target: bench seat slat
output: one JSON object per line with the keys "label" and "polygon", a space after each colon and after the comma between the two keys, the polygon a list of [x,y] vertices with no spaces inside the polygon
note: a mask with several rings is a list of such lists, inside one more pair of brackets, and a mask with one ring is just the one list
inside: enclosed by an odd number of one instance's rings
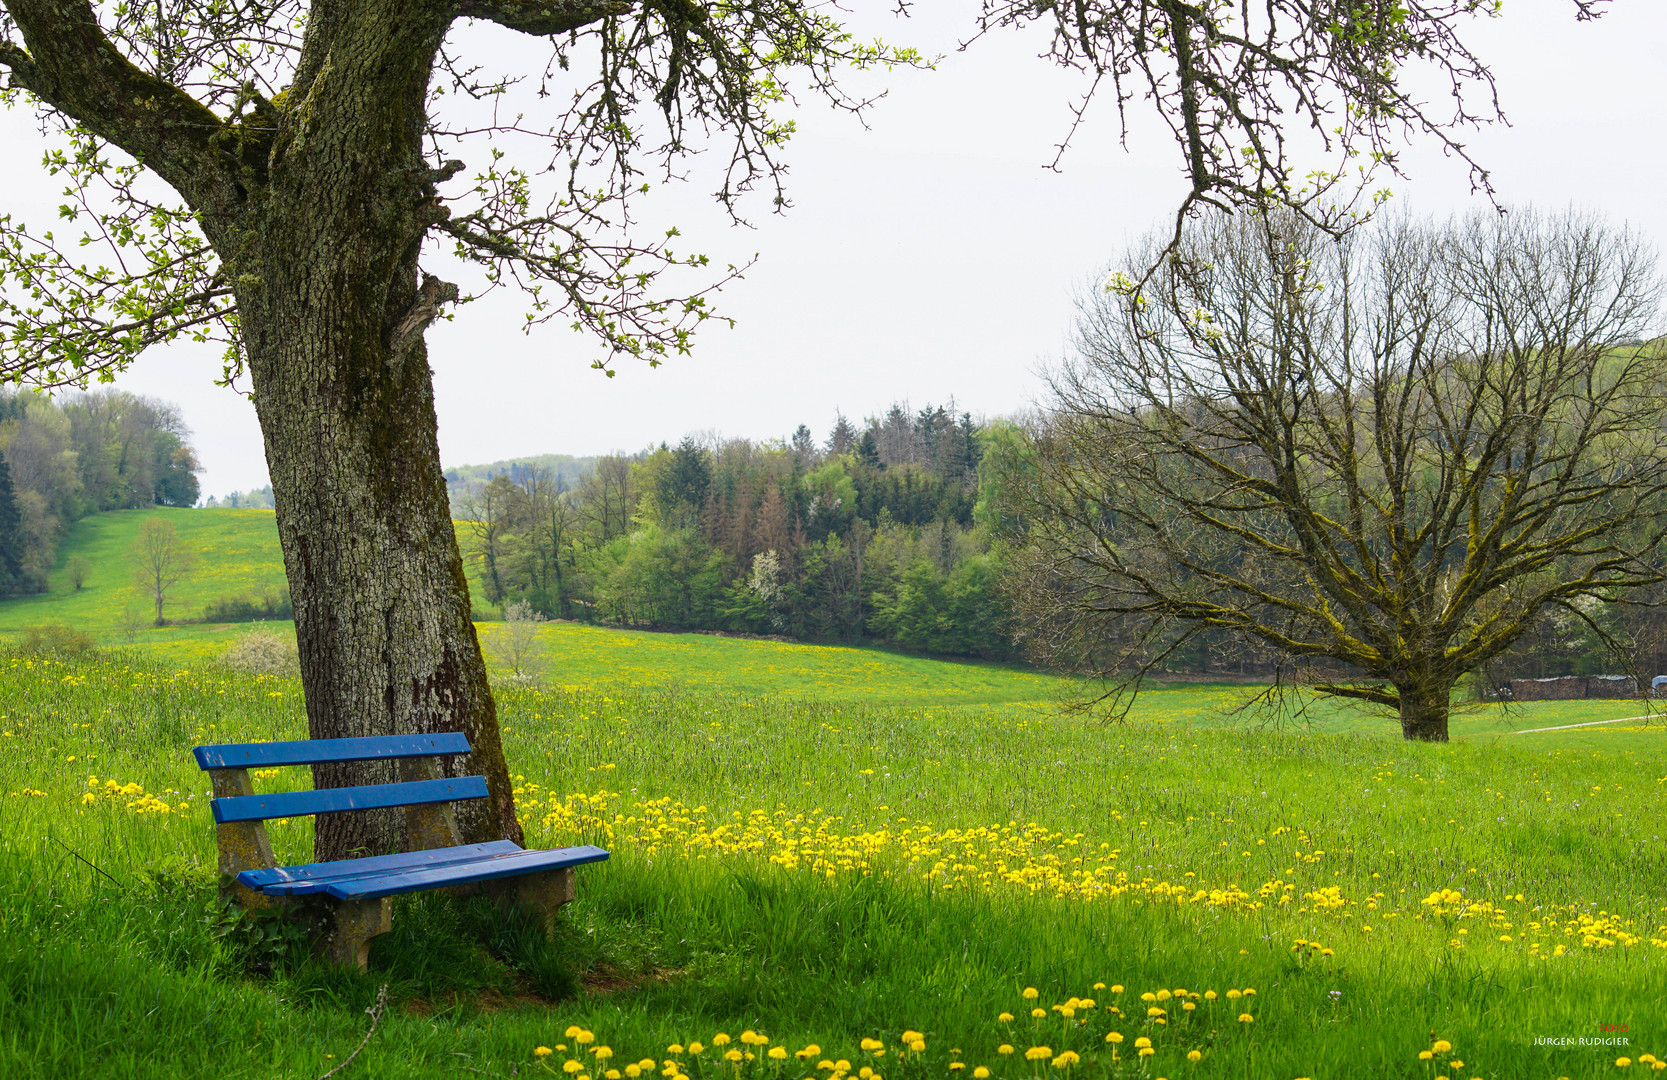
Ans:
{"label": "bench seat slat", "polygon": [[424,735],[404,735],[258,743],[218,744],[194,747],[193,753],[201,769],[250,768],[457,754],[470,752],[467,736],[459,732]]}
{"label": "bench seat slat", "polygon": [[356,877],[332,879],[325,888],[329,895],[341,900],[371,899],[422,890],[487,881],[545,870],[573,867],[606,860],[610,853],[597,847],[587,845],[560,849],[519,851],[466,862],[388,873],[373,873]]}
{"label": "bench seat slat", "polygon": [[492,842],[407,852],[389,855],[243,871],[237,878],[243,885],[270,895],[299,896],[323,892],[328,881],[337,878],[361,876],[374,873],[385,873],[471,860],[522,851],[513,841],[501,840]]}
{"label": "bench seat slat", "polygon": [[374,785],[307,790],[217,798],[210,802],[216,822],[221,824],[327,813],[384,808],[487,797],[488,792],[484,777],[465,777]]}

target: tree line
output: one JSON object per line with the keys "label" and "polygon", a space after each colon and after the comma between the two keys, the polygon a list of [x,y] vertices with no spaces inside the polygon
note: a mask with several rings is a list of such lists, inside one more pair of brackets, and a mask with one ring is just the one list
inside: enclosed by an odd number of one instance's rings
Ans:
{"label": "tree line", "polygon": [[198,464],[183,417],[174,405],[124,392],[105,390],[58,398],[32,392],[0,392],[0,596],[44,591],[60,540],[71,524],[90,513],[153,506],[192,506],[199,499]]}
{"label": "tree line", "polygon": [[878,642],[942,654],[1002,658],[1012,653],[996,588],[1002,562],[980,508],[980,476],[988,430],[950,404],[914,410],[902,403],[858,425],[842,416],[820,443],[804,424],[782,441],[685,439],[635,454],[602,456],[571,486],[540,467],[507,468],[461,499],[478,593],[495,606],[522,602],[543,616],[633,627],[724,631],[847,643]]}

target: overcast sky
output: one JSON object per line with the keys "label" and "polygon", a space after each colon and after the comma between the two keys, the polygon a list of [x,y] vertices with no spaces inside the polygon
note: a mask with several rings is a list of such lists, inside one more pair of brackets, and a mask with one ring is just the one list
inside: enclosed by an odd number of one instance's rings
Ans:
{"label": "overcast sky", "polygon": [[[1078,84],[1034,58],[1038,41],[994,36],[958,53],[977,5],[966,0],[931,0],[906,21],[879,15],[853,17],[860,29],[946,57],[935,71],[893,71],[870,84],[890,91],[869,113],[869,128],[807,102],[789,153],[791,210],[777,217],[756,206],[753,229],[729,228],[708,207],[715,179],[697,163],[685,190],[660,197],[653,211],[681,224],[686,244],[724,263],[759,255],[757,265],[718,300],[738,326],[703,328],[693,354],[654,370],[626,361],[612,380],[587,367],[597,350],[566,332],[519,333],[519,307],[493,298],[465,307],[428,333],[438,404],[442,461],[449,466],[538,454],[630,451],[696,431],[757,438],[784,437],[803,421],[822,439],[839,411],[858,419],[903,398],[918,406],[951,398],[973,414],[1000,415],[1023,409],[1041,393],[1036,372],[1066,347],[1073,293],[1099,276],[1125,245],[1170,217],[1183,189],[1176,150],[1152,124],[1140,123],[1124,151],[1112,116],[1104,114],[1079,139],[1060,174],[1044,169],[1070,120],[1066,105]],[[1503,202],[1592,208],[1632,225],[1657,246],[1667,242],[1667,156],[1660,113],[1667,88],[1667,5],[1655,0],[1618,0],[1603,21],[1577,24],[1567,0],[1509,0],[1504,18],[1474,26],[1466,40],[1493,66],[1511,125],[1471,133],[1467,144],[1490,169]],[[258,426],[246,399],[211,384],[220,369],[215,351],[179,347],[146,355],[117,385],[178,403],[195,434],[205,495],[261,486],[267,478]],[[1432,147],[1413,145],[1404,158],[1412,180],[1392,183],[1398,202],[1422,213],[1447,213],[1486,205],[1470,192],[1465,170]],[[0,120],[10,145],[0,168],[10,209],[51,208],[56,193],[41,185],[30,120],[17,112]],[[482,47],[505,51],[525,46],[495,29],[482,35]]]}

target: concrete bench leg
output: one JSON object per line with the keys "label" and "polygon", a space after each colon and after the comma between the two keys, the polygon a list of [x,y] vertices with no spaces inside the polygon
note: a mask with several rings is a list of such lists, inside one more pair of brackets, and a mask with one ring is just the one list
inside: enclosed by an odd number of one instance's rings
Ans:
{"label": "concrete bench leg", "polygon": [[330,923],[325,929],[321,950],[329,962],[352,966],[361,972],[367,968],[369,943],[375,937],[388,932],[391,928],[391,906],[388,897],[374,899],[339,901],[332,906]]}
{"label": "concrete bench leg", "polygon": [[500,909],[507,915],[510,908],[519,908],[528,912],[540,922],[547,940],[553,935],[553,920],[557,909],[576,898],[575,874],[573,868],[564,868],[514,877],[506,880],[500,888],[498,898]]}

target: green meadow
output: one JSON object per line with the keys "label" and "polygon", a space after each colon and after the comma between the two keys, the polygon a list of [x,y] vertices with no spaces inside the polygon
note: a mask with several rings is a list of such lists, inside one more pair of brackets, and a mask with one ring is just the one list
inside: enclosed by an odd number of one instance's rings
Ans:
{"label": "green meadow", "polygon": [[[1639,702],[1557,702],[1464,711],[1449,746],[1406,746],[1391,720],[1328,705],[1276,724],[1235,710],[1255,687],[1186,683],[1153,689],[1120,724],[1060,711],[1073,687],[1044,673],[863,650],[553,624],[542,628],[540,686],[499,692],[506,751],[529,844],[602,843],[613,858],[585,869],[551,944],[480,899],[404,896],[364,975],[322,967],[283,923],[240,921],[218,904],[207,784],[187,752],[201,742],[303,737],[306,721],[298,682],[229,671],[215,661],[240,626],[127,630],[108,613],[127,578],[113,568],[83,588],[0,604],[0,631],[64,622],[105,642],[96,656],[0,658],[0,1074],[9,1077],[324,1077],[364,1041],[379,986],[391,1004],[344,1077],[462,1076],[698,1080],[1036,1080],[1047,1078],[1591,1077],[1650,1072],[1667,1047],[1667,854],[1659,812],[1667,777],[1667,727],[1652,717],[1541,733],[1534,730],[1646,714]],[[183,608],[281,583],[268,513],[176,511],[181,532],[215,553]],[[139,515],[78,525],[75,547],[118,556]],[[312,823],[302,818],[270,826],[280,860],[308,860]],[[310,783],[303,769],[258,778],[262,791]],[[497,625],[483,623],[483,642],[495,658]]]}

